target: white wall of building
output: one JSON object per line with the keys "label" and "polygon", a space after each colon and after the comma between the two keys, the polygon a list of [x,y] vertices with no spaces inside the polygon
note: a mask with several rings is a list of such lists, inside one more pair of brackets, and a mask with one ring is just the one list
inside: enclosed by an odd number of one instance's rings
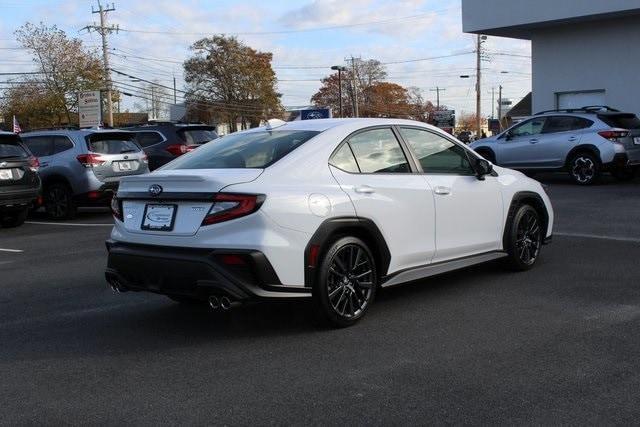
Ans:
{"label": "white wall of building", "polygon": [[604,102],[608,105],[622,110],[640,114],[640,18],[633,16],[628,18],[607,20],[549,28],[532,32],[533,108],[534,112],[558,107],[558,94],[566,92],[583,92],[574,96],[580,99],[598,99],[598,91],[604,90]]}
{"label": "white wall of building", "polygon": [[609,16],[616,16],[633,13],[640,14],[640,0],[462,0],[463,31],[509,37],[529,39],[526,29],[531,26],[548,25],[562,21],[600,19]]}

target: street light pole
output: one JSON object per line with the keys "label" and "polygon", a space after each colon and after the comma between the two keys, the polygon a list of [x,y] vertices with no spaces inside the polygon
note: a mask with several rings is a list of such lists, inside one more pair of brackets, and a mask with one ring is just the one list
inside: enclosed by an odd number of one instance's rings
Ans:
{"label": "street light pole", "polygon": [[347,67],[341,66],[336,66],[338,65],[330,67],[333,70],[337,70],[338,72],[339,88],[339,117],[343,119],[343,105],[342,88],[341,75],[342,71],[348,71]]}

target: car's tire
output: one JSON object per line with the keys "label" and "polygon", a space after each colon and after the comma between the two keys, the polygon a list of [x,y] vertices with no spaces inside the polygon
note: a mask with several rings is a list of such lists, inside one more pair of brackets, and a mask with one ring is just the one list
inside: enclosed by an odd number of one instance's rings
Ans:
{"label": "car's tire", "polygon": [[21,210],[17,210],[5,213],[0,219],[0,225],[5,228],[17,227],[23,224],[27,218],[28,212],[28,208],[26,208]]}
{"label": "car's tire", "polygon": [[600,179],[601,169],[600,161],[591,153],[576,153],[568,160],[568,166],[569,174],[575,183],[582,185],[591,185],[595,183]]}
{"label": "car's tire", "polygon": [[634,169],[630,168],[622,168],[618,169],[612,169],[611,174],[619,181],[630,181],[634,179],[635,177],[636,172]]}
{"label": "car's tire", "polygon": [[76,218],[77,208],[71,189],[65,183],[52,183],[54,184],[47,185],[44,191],[44,204],[46,212],[50,218],[59,220]]}
{"label": "car's tire", "polygon": [[317,318],[322,324],[337,327],[346,327],[354,324],[365,315],[375,298],[378,282],[377,270],[374,256],[366,244],[360,239],[353,237],[343,237],[336,240],[328,249],[322,258],[312,292],[314,308]]}
{"label": "car's tire", "polygon": [[509,269],[517,271],[524,271],[533,267],[539,257],[544,235],[543,225],[539,214],[531,205],[524,204],[517,207],[516,211],[510,224],[507,225],[507,231],[505,237],[505,249],[508,255],[505,260],[505,264]]}

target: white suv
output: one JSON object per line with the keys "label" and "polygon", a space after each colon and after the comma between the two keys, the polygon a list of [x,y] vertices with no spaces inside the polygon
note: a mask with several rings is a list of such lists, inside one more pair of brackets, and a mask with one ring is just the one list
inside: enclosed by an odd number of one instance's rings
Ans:
{"label": "white suv", "polygon": [[179,302],[208,301],[212,307],[225,309],[250,301],[284,298],[311,298],[321,318],[338,327],[353,324],[366,313],[379,287],[388,287],[499,258],[517,270],[528,270],[538,259],[542,244],[551,239],[553,216],[550,201],[539,183],[516,171],[495,167],[446,133],[424,123],[389,119],[331,119],[289,122],[273,121],[267,126],[225,136],[179,158],[148,175],[123,178],[112,207],[116,221],[108,244],[109,256],[106,278],[115,291],[148,291],[163,294]]}

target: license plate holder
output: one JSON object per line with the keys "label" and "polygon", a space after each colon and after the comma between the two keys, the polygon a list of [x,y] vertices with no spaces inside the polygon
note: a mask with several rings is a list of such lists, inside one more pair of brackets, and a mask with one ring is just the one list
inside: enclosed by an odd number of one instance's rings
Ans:
{"label": "license plate holder", "polygon": [[146,204],[144,211],[143,220],[141,226],[141,230],[156,231],[173,231],[177,209],[177,205],[173,204]]}
{"label": "license plate holder", "polygon": [[11,169],[0,169],[0,180],[12,180],[13,178],[13,173]]}
{"label": "license plate holder", "polygon": [[132,169],[132,165],[131,161],[120,161],[116,163],[119,171],[131,171]]}

